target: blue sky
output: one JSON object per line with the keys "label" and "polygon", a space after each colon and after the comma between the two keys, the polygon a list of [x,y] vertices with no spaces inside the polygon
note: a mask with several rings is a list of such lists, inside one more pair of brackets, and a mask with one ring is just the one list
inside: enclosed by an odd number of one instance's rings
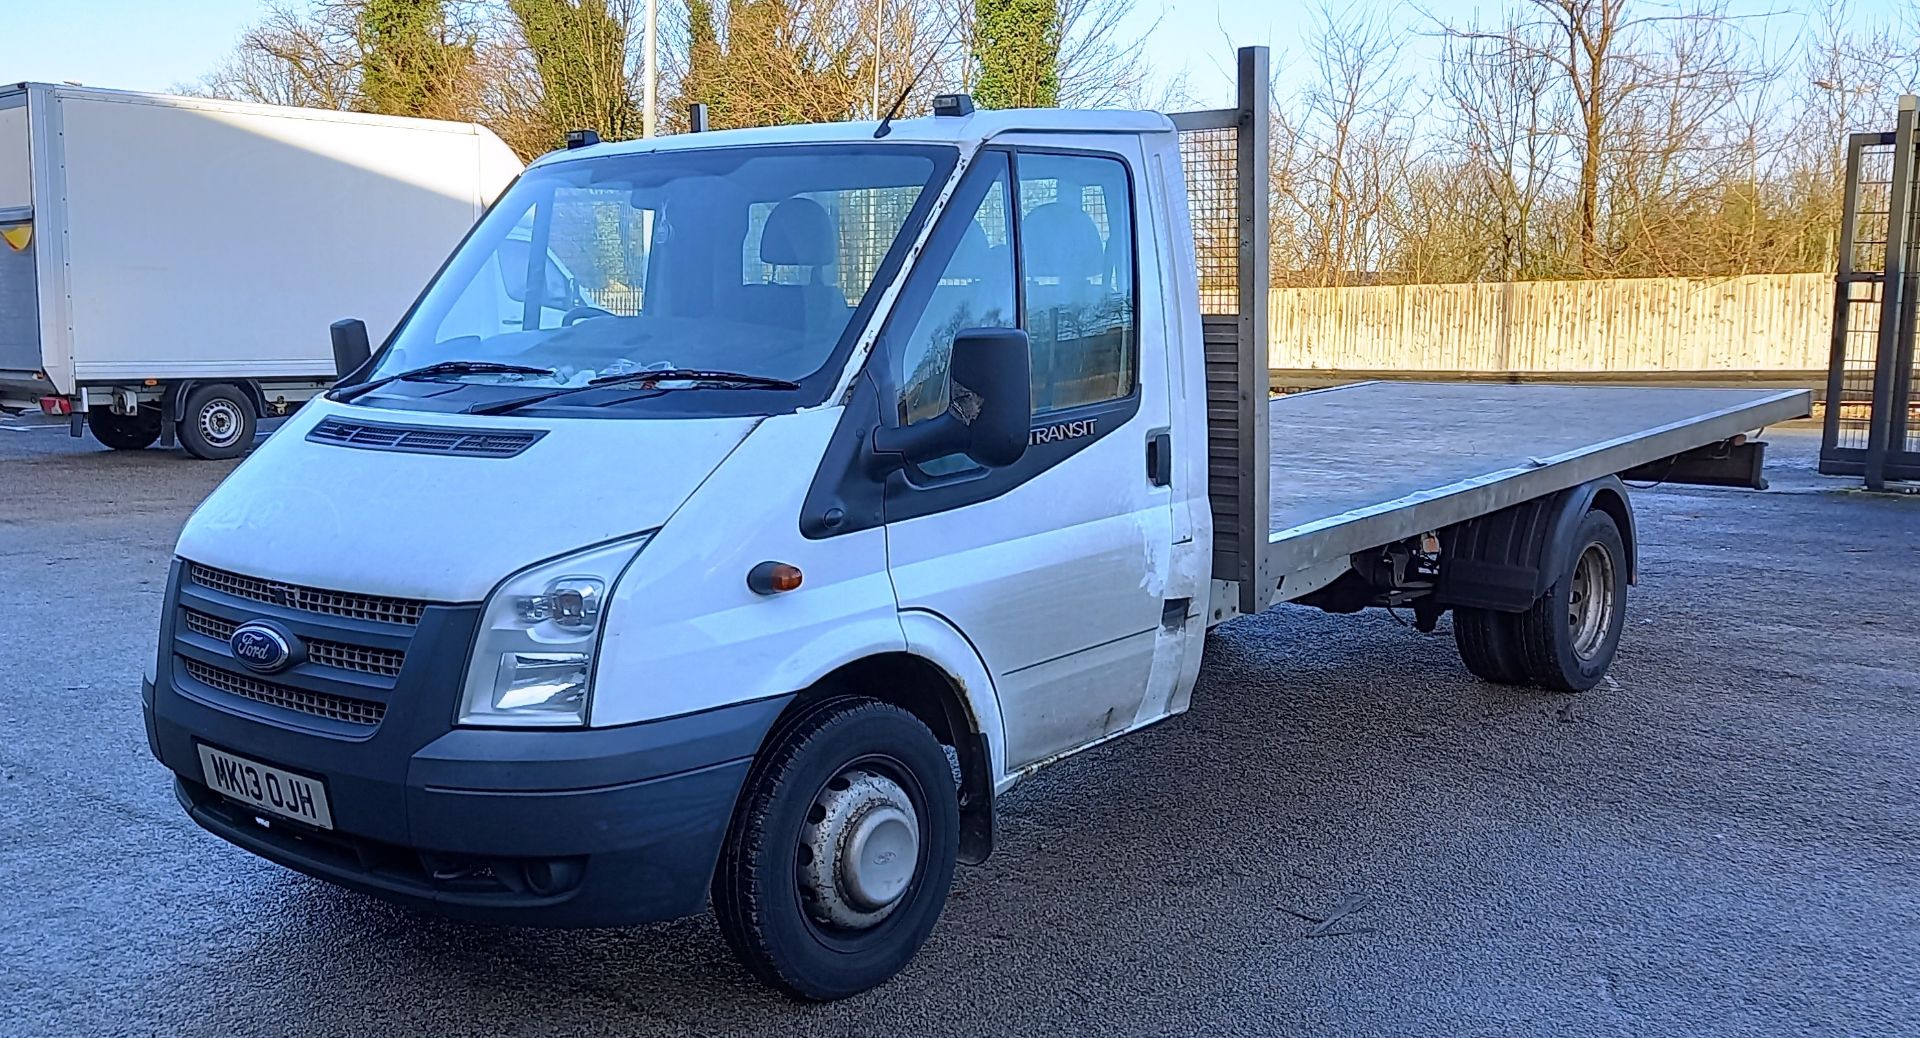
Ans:
{"label": "blue sky", "polygon": [[[243,29],[262,14],[262,0],[176,0],[163,6],[151,0],[0,0],[0,82],[74,80],[94,85],[159,91],[198,78],[225,57]],[[1202,106],[1226,105],[1232,98],[1233,45],[1265,44],[1275,49],[1277,63],[1300,58],[1311,5],[1290,0],[1136,0],[1131,32],[1149,32],[1148,58],[1163,79],[1185,72],[1187,92]],[[1418,6],[1442,17],[1464,19],[1476,10],[1497,11],[1500,0],[1427,0]],[[1845,0],[1849,12],[1860,15],[1884,14],[1904,0]],[[1757,11],[1799,7],[1802,3],[1767,0],[1738,0],[1737,7]],[[1407,11],[1409,36],[1416,32],[1417,15]]]}
{"label": "blue sky", "polygon": [[74,80],[92,85],[161,91],[178,83],[196,80],[228,54],[243,29],[263,12],[262,0],[176,0],[168,5],[146,0],[0,0],[0,82]]}

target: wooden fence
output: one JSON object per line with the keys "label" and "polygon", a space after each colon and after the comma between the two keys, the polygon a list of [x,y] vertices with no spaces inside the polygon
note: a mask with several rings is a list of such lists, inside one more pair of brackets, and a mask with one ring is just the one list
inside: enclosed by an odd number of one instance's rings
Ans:
{"label": "wooden fence", "polygon": [[1580,374],[1754,377],[1800,380],[1828,366],[1834,286],[1833,275],[1815,273],[1708,279],[1689,278],[1275,289],[1270,300],[1270,367],[1280,372],[1547,376]]}

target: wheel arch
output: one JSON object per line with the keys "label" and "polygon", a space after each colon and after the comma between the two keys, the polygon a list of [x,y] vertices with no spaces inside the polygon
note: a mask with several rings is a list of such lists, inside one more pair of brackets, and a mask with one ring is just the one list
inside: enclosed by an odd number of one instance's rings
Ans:
{"label": "wheel arch", "polygon": [[[1636,521],[1625,484],[1616,476],[1609,476],[1585,485],[1593,489],[1587,508],[1581,510],[1580,514],[1593,510],[1602,510],[1612,517],[1620,531],[1626,555],[1627,579],[1629,584],[1637,584],[1639,580]],[[1572,529],[1570,525],[1566,534],[1571,537]]]}
{"label": "wheel arch", "polygon": [[[1551,533],[1538,560],[1565,558],[1582,519],[1588,512],[1596,510],[1606,512],[1619,528],[1626,554],[1627,579],[1630,584],[1638,583],[1637,541],[1634,516],[1625,484],[1616,476],[1609,475],[1563,492],[1551,508],[1553,519]],[[1536,592],[1543,593],[1552,582],[1552,567],[1540,564]]]}
{"label": "wheel arch", "polygon": [[[960,859],[973,865],[985,860],[992,850],[994,789],[1001,758],[997,708],[984,718],[976,683],[985,680],[984,666],[971,675],[967,666],[955,666],[912,648],[876,652],[842,663],[800,690],[775,722],[762,742],[762,752],[782,735],[791,722],[826,701],[852,696],[871,698],[905,709],[925,724],[942,744],[953,747],[960,773]],[[983,699],[994,702],[990,687]]]}
{"label": "wheel arch", "polygon": [[256,420],[266,416],[267,406],[262,389],[257,381],[247,378],[212,377],[180,380],[168,384],[162,396],[163,414],[168,421],[178,420],[188,395],[201,387],[211,385],[230,385],[240,390],[254,409]]}
{"label": "wheel arch", "polygon": [[1626,486],[1616,475],[1610,475],[1441,530],[1443,555],[1436,597],[1442,606],[1483,608],[1512,614],[1527,609],[1553,582],[1559,559],[1565,558],[1581,521],[1589,511],[1601,510],[1613,518],[1622,535],[1629,583],[1638,582],[1637,538],[1634,516]]}
{"label": "wheel arch", "polygon": [[266,405],[263,391],[255,380],[242,378],[201,378],[177,380],[166,384],[160,396],[162,423],[160,443],[163,447],[173,448],[177,443],[176,423],[181,419],[187,396],[200,387],[208,385],[230,385],[239,389],[253,408],[256,422],[266,416]]}

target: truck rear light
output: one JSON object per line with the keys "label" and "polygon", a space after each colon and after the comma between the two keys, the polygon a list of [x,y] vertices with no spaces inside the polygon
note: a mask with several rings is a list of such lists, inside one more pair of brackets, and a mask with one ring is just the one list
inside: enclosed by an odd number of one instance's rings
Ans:
{"label": "truck rear light", "polygon": [[73,410],[73,403],[68,397],[50,395],[41,398],[39,404],[42,411],[45,415],[60,416],[72,415]]}

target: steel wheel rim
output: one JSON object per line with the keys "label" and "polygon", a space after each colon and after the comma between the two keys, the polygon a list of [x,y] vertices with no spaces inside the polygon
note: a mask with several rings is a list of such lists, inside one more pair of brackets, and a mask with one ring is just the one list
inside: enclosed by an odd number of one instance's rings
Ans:
{"label": "steel wheel rim", "polygon": [[230,446],[238,440],[244,423],[238,406],[230,400],[220,399],[210,402],[200,410],[197,420],[197,426],[203,438],[211,445],[217,447]]}
{"label": "steel wheel rim", "polygon": [[[894,920],[899,910],[913,901],[926,869],[930,831],[921,787],[905,766],[885,755],[870,755],[843,765],[816,794],[800,830],[795,860],[795,887],[808,928],[823,944],[849,952]],[[844,863],[847,852],[864,853],[865,859],[850,870]]]}
{"label": "steel wheel rim", "polygon": [[1614,600],[1614,562],[1611,554],[1602,544],[1595,542],[1587,546],[1576,563],[1570,582],[1568,620],[1575,655],[1584,661],[1593,659],[1605,643],[1617,606]]}

